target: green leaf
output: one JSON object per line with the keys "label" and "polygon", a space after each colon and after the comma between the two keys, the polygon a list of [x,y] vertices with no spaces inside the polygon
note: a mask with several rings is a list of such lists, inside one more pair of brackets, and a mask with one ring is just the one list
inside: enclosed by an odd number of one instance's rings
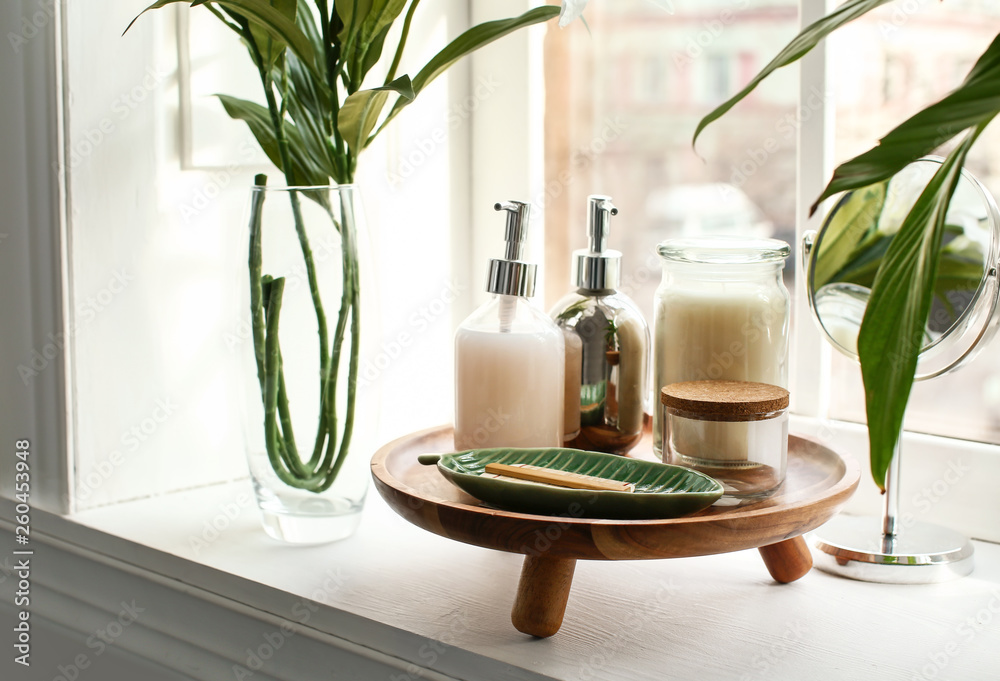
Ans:
{"label": "green leaf", "polygon": [[[871,280],[872,290],[858,343],[866,394],[873,478],[881,486],[896,443],[915,374],[918,354],[924,343],[925,327],[936,290],[941,297],[948,281],[968,281],[972,267],[957,267],[949,254],[939,251],[945,231],[944,216],[969,148],[985,126],[1000,110],[1000,39],[999,35],[954,92],[891,131],[875,148],[840,166],[828,186],[812,207],[813,213],[821,201],[845,190],[855,190],[888,180],[904,167],[965,130],[974,130],[948,158],[893,235],[884,224],[862,240],[839,273],[828,275],[842,259],[844,246],[831,242],[834,251],[830,266],[821,273],[821,279],[859,281]],[[772,72],[801,58],[833,31],[890,0],[850,0],[825,17],[807,27],[752,79],[748,85],[700,121],[692,138],[693,145],[704,128],[730,110]],[[887,201],[879,219],[886,223]],[[940,259],[941,280],[936,277]]]}
{"label": "green leaf", "polygon": [[331,13],[329,25],[329,33],[331,37],[331,41],[336,45],[340,45],[340,35],[345,26],[343,21],[335,8]]}
{"label": "green leaf", "polygon": [[[289,54],[286,60],[288,72],[289,99],[294,100],[320,121],[330,110],[330,100],[329,91],[323,82],[315,80],[306,66],[293,54]],[[275,82],[280,82],[279,73],[275,72],[271,75]]]}
{"label": "green leaf", "polygon": [[[961,227],[951,226],[961,234],[942,249],[934,289],[935,294],[951,317],[948,321],[949,326],[955,322],[958,315],[964,311],[965,304],[957,310],[954,303],[968,301],[978,288],[982,280],[985,269],[985,256],[981,245],[965,236]],[[947,224],[944,230],[949,231]]]}
{"label": "green leaf", "polygon": [[[834,276],[855,258],[858,248],[877,230],[877,226],[885,201],[888,181],[858,190],[843,198],[833,218],[824,226],[822,240],[819,245],[812,270],[813,286],[815,291],[836,278]],[[836,280],[844,281],[837,276]]]}
{"label": "green leaf", "polygon": [[836,169],[833,177],[810,210],[814,212],[821,201],[840,192],[880,181],[893,175],[911,162],[925,155],[963,131],[992,118],[1000,111],[1000,36],[997,36],[975,65],[961,85],[947,96],[911,117],[890,132],[872,149],[842,164]]}
{"label": "green leaf", "polygon": [[366,49],[363,61],[361,67],[361,77],[363,78],[378,61],[381,56],[385,39],[392,25],[388,25],[379,34],[375,36],[368,48]]}
{"label": "green leaf", "polygon": [[368,138],[376,123],[391,91],[396,91],[403,99],[412,99],[414,92],[410,78],[405,75],[384,86],[359,91],[349,96],[341,107],[338,118],[338,129],[351,150],[356,156],[371,142]]}
{"label": "green leaf", "polygon": [[258,25],[273,37],[282,41],[310,68],[315,69],[315,52],[312,44],[300,28],[296,25],[293,13],[291,18],[271,5],[269,0],[215,0],[216,4],[245,16],[250,20]]}
{"label": "green leaf", "polygon": [[931,306],[947,210],[969,150],[985,126],[984,121],[951,152],[923,191],[891,243],[874,282],[858,338],[858,347],[865,390],[872,474],[877,485],[883,489],[886,473],[895,449],[916,370],[918,355],[923,346],[925,329]]}
{"label": "green leaf", "polygon": [[[296,87],[297,97],[307,93],[311,103],[307,104],[317,115],[330,115],[331,92],[326,79],[316,76],[316,71],[310,69],[308,65],[303,63],[299,57],[292,53],[289,63],[291,80]],[[318,60],[327,59],[330,63],[322,65],[324,69],[334,70],[340,44],[334,39],[332,54],[328,54],[320,28],[316,25],[316,21],[308,0],[300,0],[296,18],[296,23],[313,46]]]}
{"label": "green leaf", "polygon": [[[299,27],[295,24],[294,15],[291,19],[271,4],[270,0],[213,0],[213,3],[245,18],[265,31],[273,38],[284,43],[301,58],[308,68],[315,71],[316,65],[314,47]],[[159,0],[149,6],[133,19],[126,31],[145,12],[188,0]],[[204,5],[207,0],[195,0],[190,6]],[[319,79],[319,73],[315,72],[317,79]]]}
{"label": "green leaf", "polygon": [[463,57],[498,39],[525,27],[547,21],[558,16],[560,8],[556,6],[543,6],[528,11],[517,17],[483,23],[467,30],[450,43],[429,61],[413,79],[414,90],[417,94],[438,76]]}
{"label": "green leaf", "polygon": [[[761,81],[777,69],[795,62],[804,56],[824,38],[837,29],[874,9],[892,0],[849,0],[828,15],[811,24],[803,30],[789,43],[738,93],[712,111],[698,123],[692,141],[693,147],[699,135],[710,123],[718,119],[756,88]],[[862,185],[871,184],[879,180],[873,180]]]}
{"label": "green leaf", "polygon": [[[283,54],[287,46],[284,40],[275,36],[258,23],[251,21],[250,26],[251,32],[264,60],[265,64],[269,67],[273,66]],[[276,10],[294,23],[296,16],[297,0],[265,0]]]}
{"label": "green leaf", "polygon": [[872,239],[857,248],[843,268],[831,277],[830,281],[856,284],[870,289],[890,244],[894,236],[876,233]]}
{"label": "green leaf", "polygon": [[337,3],[338,10],[346,13],[341,15],[344,26],[339,35],[345,47],[344,56],[348,71],[353,82],[360,83],[367,73],[380,57],[386,35],[406,4],[406,0],[357,0],[357,15],[355,15],[354,0]]}
{"label": "green leaf", "polygon": [[[301,136],[302,147],[299,151],[301,155],[310,159],[315,167],[321,169],[323,173],[339,182],[343,180],[338,171],[327,118],[330,114],[330,97],[323,83],[316,82],[294,53],[288,53],[286,60],[288,78],[287,89],[284,99],[288,114],[294,123]],[[277,82],[281,76],[280,66],[273,69],[272,78]]]}
{"label": "green leaf", "polygon": [[354,66],[357,62],[359,54],[363,54],[363,47],[359,47],[362,26],[372,7],[373,0],[335,0],[333,14],[339,18],[340,29],[335,42],[339,43],[338,48],[338,63],[336,67],[336,78],[340,78],[342,74],[347,74],[345,84],[348,90],[357,89],[361,79],[353,77]]}
{"label": "green leaf", "polygon": [[394,79],[402,57],[409,35],[414,15],[421,0],[411,0],[404,19],[394,55],[386,75],[385,82],[389,82]]}
{"label": "green leaf", "polygon": [[[450,43],[429,61],[413,79],[414,97],[419,94],[428,84],[462,58],[480,48],[500,38],[525,27],[547,21],[559,15],[560,6],[546,5],[528,11],[517,17],[487,22],[478,25],[467,30]],[[401,97],[395,103],[390,113],[379,129],[380,131],[406,106],[414,99]]]}
{"label": "green leaf", "polygon": [[[145,8],[142,12],[135,16],[123,32],[123,36],[142,15],[149,11],[162,8],[167,5],[182,2],[186,0],[158,0]],[[202,4],[204,0],[201,2],[192,2],[191,7],[197,6],[198,4]]]}
{"label": "green leaf", "polygon": [[283,167],[276,137],[267,108],[256,103],[225,95],[216,95],[231,118],[244,121],[247,125],[269,159],[284,173],[290,185],[320,185],[329,183],[329,177],[321,166],[313,161],[308,154],[302,153],[305,146],[302,135],[296,126],[286,120],[284,124],[284,132],[288,141],[292,167],[289,172]]}
{"label": "green leaf", "polygon": [[263,106],[256,103],[226,95],[216,95],[230,117],[245,122],[267,156],[280,170],[282,166],[278,146],[268,110]]}
{"label": "green leaf", "polygon": [[407,0],[374,0],[369,12],[362,23],[361,32],[361,44],[367,47],[372,44],[378,35],[383,33],[392,24],[402,11]]}
{"label": "green leaf", "polygon": [[939,277],[962,278],[976,281],[977,287],[985,268],[985,257],[982,245],[964,236],[955,239],[942,250]]}
{"label": "green leaf", "polygon": [[352,42],[353,35],[357,35],[360,31],[361,26],[371,11],[373,0],[335,0],[334,7],[343,25],[340,34],[341,39],[344,44]]}
{"label": "green leaf", "polygon": [[208,0],[199,0],[191,6],[203,6],[221,22],[226,25],[229,29],[235,32],[239,36],[241,40],[244,38],[244,32],[242,28],[229,18],[227,18],[227,15],[212,5],[208,4]]}
{"label": "green leaf", "polygon": [[[322,120],[313,115],[309,110],[302,106],[299,98],[291,96],[286,99],[288,106],[288,113],[295,124],[295,128],[299,133],[301,142],[297,140],[290,140],[290,145],[296,154],[309,160],[314,169],[329,177],[337,178],[338,174],[331,152],[329,141],[322,128]],[[301,149],[294,149],[295,145],[301,143]]]}

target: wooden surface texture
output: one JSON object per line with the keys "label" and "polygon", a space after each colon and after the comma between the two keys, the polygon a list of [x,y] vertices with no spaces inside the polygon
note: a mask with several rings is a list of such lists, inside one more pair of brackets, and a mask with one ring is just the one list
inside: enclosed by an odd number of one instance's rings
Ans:
{"label": "wooden surface texture", "polygon": [[[735,507],[714,506],[690,517],[659,520],[597,520],[572,517],[570,512],[561,517],[521,514],[488,508],[446,481],[434,466],[423,466],[415,459],[421,453],[453,451],[451,427],[438,427],[404,437],[382,447],[372,459],[372,470],[377,490],[396,512],[419,527],[457,541],[498,550],[533,555],[596,560],[620,560],[670,558],[716,554],[770,545],[801,535],[823,524],[846,502],[857,486],[861,472],[858,464],[809,439],[792,435],[789,440],[788,475],[782,487],[767,500]],[[653,458],[648,436],[633,452],[640,458]]]}

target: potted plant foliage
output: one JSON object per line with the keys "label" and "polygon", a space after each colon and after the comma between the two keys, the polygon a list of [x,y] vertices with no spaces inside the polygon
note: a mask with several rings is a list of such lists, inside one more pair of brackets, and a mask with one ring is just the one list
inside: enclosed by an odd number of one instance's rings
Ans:
{"label": "potted plant foliage", "polygon": [[[267,533],[285,541],[314,543],[345,537],[356,528],[367,485],[367,472],[347,476],[344,464],[354,451],[359,417],[358,386],[362,332],[362,258],[359,253],[361,211],[354,182],[359,157],[372,142],[434,80],[462,58],[507,34],[557,16],[559,6],[540,6],[515,17],[482,23],[463,32],[415,72],[403,73],[405,47],[421,0],[158,0],[145,11],[180,2],[206,10],[238,36],[261,83],[265,104],[219,94],[219,98],[228,115],[245,123],[267,156],[283,175],[285,187],[271,188],[260,174],[252,188],[248,224],[244,233],[249,279],[244,298],[252,326],[252,348],[247,359],[246,421],[251,474]],[[291,342],[308,336],[317,340],[314,352],[282,352]]]}
{"label": "potted plant foliage", "polygon": [[[874,147],[837,167],[832,178],[810,208],[813,213],[823,200],[845,192],[878,185],[899,173],[902,169],[953,139],[958,140],[903,221],[896,236],[891,240],[873,281],[857,344],[864,383],[871,458],[871,470],[874,480],[882,489],[901,429],[934,296],[934,288],[942,256],[942,241],[946,228],[945,216],[970,148],[1000,110],[1000,36],[989,45],[960,85],[947,95],[904,121],[878,141]],[[827,15],[805,28],[740,91],[699,121],[692,142],[711,124],[753,91],[769,74],[802,58],[830,33],[892,0],[849,0]]]}

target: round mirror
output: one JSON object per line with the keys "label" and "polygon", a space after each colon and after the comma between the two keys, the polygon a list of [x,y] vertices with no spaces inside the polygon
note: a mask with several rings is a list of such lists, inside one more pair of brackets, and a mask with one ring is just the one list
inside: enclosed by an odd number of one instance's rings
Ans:
{"label": "round mirror", "polygon": [[[824,220],[820,232],[806,234],[804,245],[809,303],[825,335],[838,350],[857,361],[857,337],[875,275],[902,222],[944,159],[928,156],[910,164],[887,181],[844,194]],[[997,300],[997,257],[1000,244],[1000,215],[993,197],[972,174],[963,169],[947,213],[933,300],[915,379],[922,380],[948,372],[969,359],[977,346],[997,329],[993,321]]]}

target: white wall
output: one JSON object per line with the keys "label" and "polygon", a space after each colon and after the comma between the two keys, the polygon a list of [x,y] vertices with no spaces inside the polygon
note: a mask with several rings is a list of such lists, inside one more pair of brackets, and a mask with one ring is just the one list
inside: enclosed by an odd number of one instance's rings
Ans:
{"label": "white wall", "polygon": [[172,7],[145,15],[122,37],[122,31],[146,3],[142,0],[113,0],[96,12],[86,3],[68,3],[66,22],[67,144],[71,284],[70,288],[76,439],[76,508],[81,509],[239,476],[243,473],[237,417],[227,406],[236,402],[231,364],[225,361],[223,334],[233,318],[226,307],[244,197],[252,171],[220,171],[232,175],[218,197],[193,209],[198,188],[219,182],[210,171],[181,169],[176,27],[176,11]]}

